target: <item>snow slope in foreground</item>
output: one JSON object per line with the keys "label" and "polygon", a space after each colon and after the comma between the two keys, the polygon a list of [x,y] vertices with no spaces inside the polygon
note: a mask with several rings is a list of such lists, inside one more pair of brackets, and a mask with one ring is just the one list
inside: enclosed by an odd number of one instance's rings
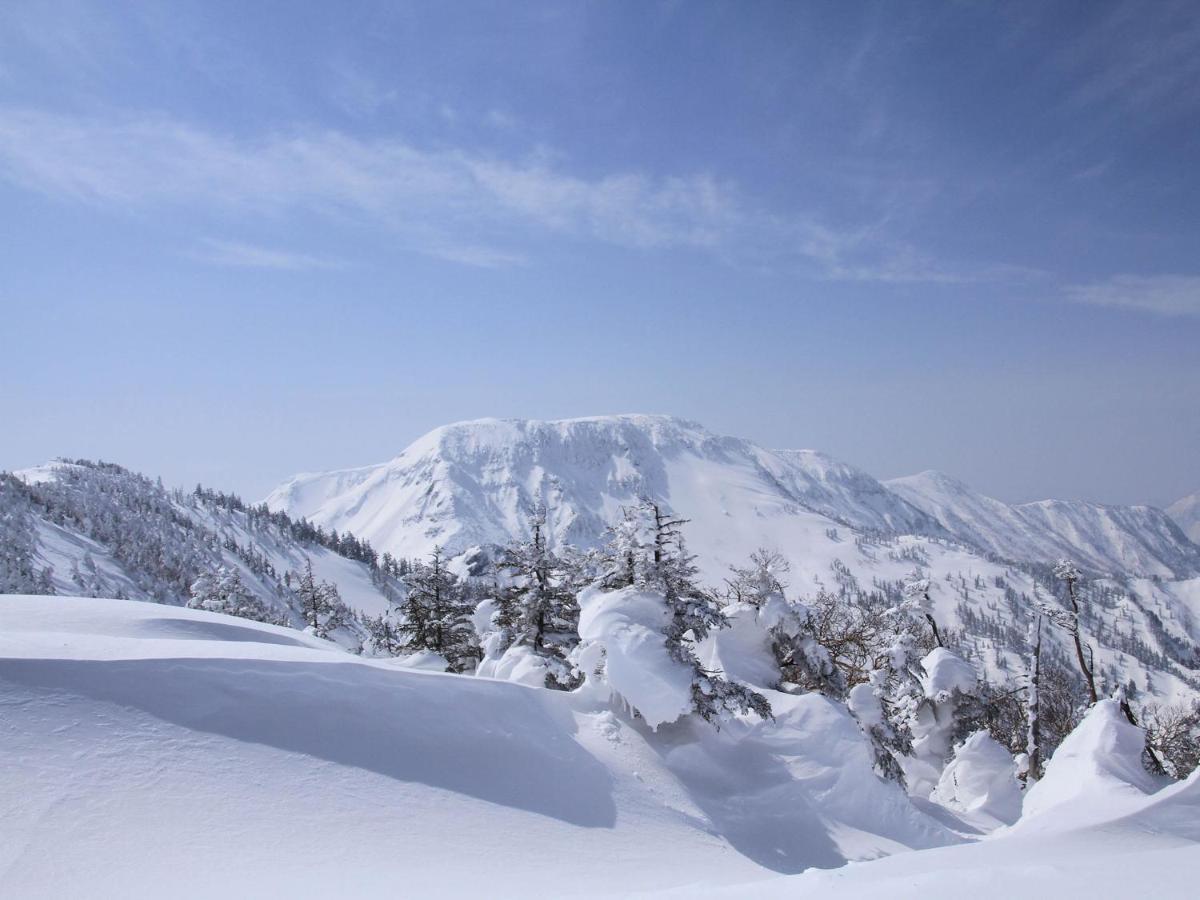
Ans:
{"label": "snow slope in foreground", "polygon": [[0,595],[0,895],[25,897],[236,896],[610,896],[652,890],[731,884],[746,897],[779,875],[957,841],[953,834],[871,773],[868,750],[844,710],[820,697],[772,694],[777,723],[731,723],[722,732],[688,721],[650,733],[583,693],[567,695],[504,682],[404,670],[385,661],[361,659],[299,632],[191,610],[132,601]]}

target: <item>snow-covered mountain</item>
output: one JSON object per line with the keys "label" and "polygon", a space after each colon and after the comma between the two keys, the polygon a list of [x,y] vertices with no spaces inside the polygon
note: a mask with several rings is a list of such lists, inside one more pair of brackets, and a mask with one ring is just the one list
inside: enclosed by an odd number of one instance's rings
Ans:
{"label": "snow-covered mountain", "polygon": [[547,508],[554,539],[594,547],[623,506],[644,495],[665,501],[706,528],[761,531],[759,543],[779,542],[752,521],[821,515],[827,526],[846,525],[858,530],[945,535],[936,521],[888,490],[869,475],[814,451],[770,451],[743,439],[713,435],[698,424],[664,416],[631,415],[546,421],[484,419],[441,427],[418,439],[391,462],[323,474],[296,475],[267,497],[267,506],[366,538],[375,546],[401,557],[424,556],[438,543],[455,553],[478,545],[503,544],[526,531],[528,514],[540,503]]}
{"label": "snow-covered mountain", "polygon": [[438,543],[455,553],[524,536],[528,513],[540,503],[547,507],[554,539],[594,547],[624,505],[645,494],[693,520],[692,541],[717,555],[722,566],[735,562],[723,551],[765,545],[804,557],[814,513],[824,521],[817,533],[841,525],[860,531],[951,537],[1007,559],[1042,562],[1068,556],[1095,572],[1185,577],[1200,573],[1200,552],[1165,513],[1152,507],[1105,506],[1081,501],[1047,501],[1011,506],[980,494],[943,474],[932,472],[882,483],[864,472],[812,450],[767,450],[746,440],[715,435],[696,424],[668,417],[628,415],[551,421],[483,420],[454,424],[429,432],[389,462],[355,469],[295,476],[269,495],[266,505],[341,531],[348,530],[401,557],[425,556]]}
{"label": "snow-covered mountain", "polygon": [[1200,543],[1200,492],[1196,492],[1173,503],[1166,510],[1167,514],[1171,517],[1180,528],[1193,542]]}
{"label": "snow-covered mountain", "polygon": [[1048,500],[1011,505],[979,493],[967,485],[941,472],[927,471],[916,475],[886,481],[886,487],[937,519],[954,536],[1006,559],[1046,561],[1069,556],[1092,571],[1187,578],[1200,572],[1200,548],[1193,544],[1174,521],[1163,511],[1149,506],[1110,506],[1082,501]]}

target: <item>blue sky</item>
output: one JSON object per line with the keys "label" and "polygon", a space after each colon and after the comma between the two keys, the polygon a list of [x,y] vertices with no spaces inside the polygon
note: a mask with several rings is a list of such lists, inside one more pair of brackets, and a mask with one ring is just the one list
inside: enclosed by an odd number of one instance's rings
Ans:
{"label": "blue sky", "polygon": [[1008,501],[1052,496],[1164,504],[1200,486],[1200,20],[1190,3],[569,3],[13,2],[0,6],[0,305],[6,332],[0,370],[0,467],[17,468],[57,455],[105,457],[186,485],[197,480],[259,496],[288,474],[386,460],[434,425],[480,416],[556,417],[626,411],[671,412],[771,446],[820,447],[883,478],[938,467]]}

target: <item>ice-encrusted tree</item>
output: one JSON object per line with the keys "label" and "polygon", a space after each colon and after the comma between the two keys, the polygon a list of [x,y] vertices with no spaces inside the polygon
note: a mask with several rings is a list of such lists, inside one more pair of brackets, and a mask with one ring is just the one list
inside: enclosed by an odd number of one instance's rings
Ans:
{"label": "ice-encrusted tree", "polygon": [[931,630],[932,635],[937,646],[945,647],[941,633],[932,612],[932,601],[930,597],[931,582],[918,571],[905,580],[903,587],[903,592],[908,599],[918,602],[924,600],[924,606],[920,609]]}
{"label": "ice-encrusted tree", "polygon": [[471,619],[475,607],[457,576],[447,568],[442,548],[438,546],[433,551],[428,562],[417,561],[403,578],[407,593],[399,605],[403,620],[398,630],[404,635],[404,652],[430,651],[444,656],[451,671],[464,672],[472,668],[479,657],[478,641]]}
{"label": "ice-encrusted tree", "polygon": [[248,590],[236,569],[220,566],[215,571],[202,574],[191,585],[188,607],[218,613],[235,616],[269,624],[286,625],[286,621],[281,615],[270,609]]}
{"label": "ice-encrusted tree", "polygon": [[397,656],[404,652],[405,644],[404,634],[393,610],[389,610],[377,616],[364,616],[362,620],[367,631],[369,648],[374,654],[384,656]]}
{"label": "ice-encrusted tree", "polygon": [[570,652],[579,642],[579,610],[574,562],[550,551],[547,545],[545,508],[538,507],[529,518],[530,539],[506,547],[496,568],[509,582],[498,593],[494,623],[500,630],[498,649],[504,650],[511,646],[525,646],[546,661],[546,687],[569,690],[579,685],[581,678],[568,661]]}
{"label": "ice-encrusted tree", "polygon": [[1026,702],[1027,735],[1026,746],[1025,782],[1030,787],[1040,778],[1042,769],[1041,740],[1041,662],[1043,617],[1039,615],[1034,618],[1030,631],[1030,653]]}
{"label": "ice-encrusted tree", "polygon": [[317,581],[313,572],[311,560],[306,558],[304,571],[295,576],[296,585],[295,594],[300,613],[305,623],[305,630],[320,638],[328,638],[332,632],[348,623],[350,619],[350,612],[342,602],[336,585],[326,581]]}
{"label": "ice-encrusted tree", "polygon": [[812,613],[806,604],[788,599],[786,578],[791,566],[780,552],[760,547],[752,553],[745,566],[731,566],[731,577],[726,580],[726,598],[734,604],[743,603],[754,608],[756,622],[767,632],[772,652],[779,669],[780,686],[793,685],[805,690],[815,690],[832,697],[844,697],[845,681],[828,651],[817,639]]}
{"label": "ice-encrusted tree", "polygon": [[1054,568],[1054,576],[1065,584],[1067,597],[1070,605],[1070,611],[1052,608],[1043,608],[1051,621],[1068,632],[1072,637],[1078,665],[1086,683],[1090,706],[1099,701],[1090,647],[1086,656],[1081,631],[1081,610],[1079,598],[1079,586],[1082,579],[1081,572],[1071,560],[1061,558]]}
{"label": "ice-encrusted tree", "polygon": [[675,516],[657,501],[644,497],[636,507],[626,509],[621,522],[611,530],[607,556],[608,564],[604,582],[610,588],[636,586],[660,595],[670,614],[664,632],[666,649],[673,660],[690,668],[692,673],[691,695],[693,711],[707,721],[716,724],[730,714],[752,712],[764,718],[773,717],[770,705],[766,698],[742,684],[730,682],[720,672],[706,670],[697,657],[695,647],[714,630],[729,627],[717,597],[699,586],[695,557],[687,551],[682,531],[687,520]]}
{"label": "ice-encrusted tree", "polygon": [[777,551],[766,547],[760,547],[751,553],[748,563],[743,566],[730,566],[731,577],[726,579],[726,598],[732,602],[744,602],[760,609],[772,599],[783,599],[787,585],[785,579],[790,570],[790,565],[785,557]]}

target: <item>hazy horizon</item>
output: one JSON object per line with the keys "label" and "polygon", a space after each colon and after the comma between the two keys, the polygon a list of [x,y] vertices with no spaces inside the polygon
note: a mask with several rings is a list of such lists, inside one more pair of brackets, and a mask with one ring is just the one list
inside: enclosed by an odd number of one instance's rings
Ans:
{"label": "hazy horizon", "polygon": [[1164,506],[1199,489],[1200,403],[1200,115],[1200,22],[1190,4],[676,4],[324,4],[204,2],[103,4],[68,0],[0,8],[0,308],[10,337],[0,361],[0,469],[20,469],[60,455],[105,458],[185,487],[198,481],[258,499],[287,475],[381,462],[436,425],[488,416],[550,419],[619,412],[669,413],[772,448],[817,448],[884,479],[936,468],[1010,503],[1051,497]]}

